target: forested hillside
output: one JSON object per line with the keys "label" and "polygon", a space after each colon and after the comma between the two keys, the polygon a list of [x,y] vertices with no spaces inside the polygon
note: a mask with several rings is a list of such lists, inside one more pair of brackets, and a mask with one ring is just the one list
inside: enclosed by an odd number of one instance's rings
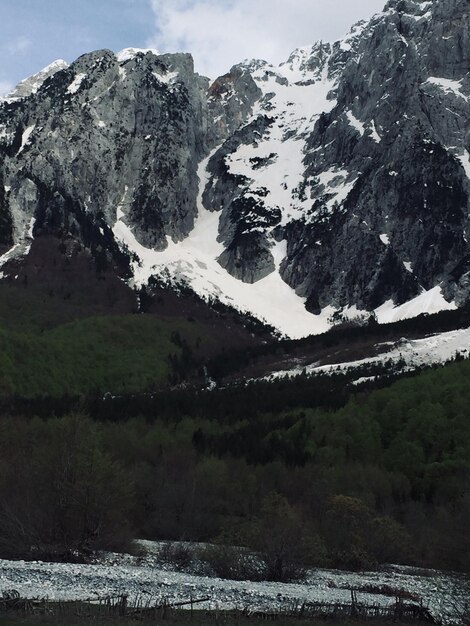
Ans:
{"label": "forested hillside", "polygon": [[195,393],[192,402],[160,413],[158,396],[153,397],[153,409],[130,418],[132,402],[110,405],[105,419],[97,421],[78,414],[46,419],[2,416],[0,424],[0,555],[36,558],[46,555],[64,556],[68,551],[123,547],[133,537],[210,540],[265,549],[262,529],[270,528],[284,554],[306,563],[361,568],[387,561],[468,570],[470,559],[468,528],[470,524],[470,422],[468,416],[470,362],[462,361],[394,383],[389,388],[355,394],[339,408],[313,408],[315,400],[295,409],[262,411],[253,407],[248,386],[232,390],[231,410],[225,410],[225,402],[204,412]]}
{"label": "forested hillside", "polygon": [[264,336],[270,338],[270,331],[248,319],[242,321],[240,314],[221,305],[214,308],[200,300],[196,295],[185,292],[175,293],[157,286],[152,291],[143,289],[134,295],[134,309],[112,309],[98,300],[76,302],[41,287],[0,284],[0,399],[15,396],[26,398],[74,396],[89,396],[95,394],[129,394],[171,387],[188,380],[201,382],[204,378],[203,362],[234,346],[253,346],[259,344]]}

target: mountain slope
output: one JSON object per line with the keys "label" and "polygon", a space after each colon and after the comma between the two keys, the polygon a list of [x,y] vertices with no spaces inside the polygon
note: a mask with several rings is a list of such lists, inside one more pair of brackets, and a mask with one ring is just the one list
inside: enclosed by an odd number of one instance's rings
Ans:
{"label": "mountain slope", "polygon": [[159,55],[152,51],[127,50],[116,55],[106,50],[85,55],[70,66],[55,64],[27,81],[0,105],[0,270],[13,281],[22,262],[27,264],[42,239],[51,235],[65,242],[80,242],[99,268],[105,265],[132,286],[146,285],[152,275],[171,286],[183,283],[205,298],[214,298],[263,319],[293,338],[326,331],[337,318],[366,317],[373,311],[380,322],[461,306],[469,296],[470,88],[470,20],[467,0],[389,0],[383,12],[354,27],[344,41],[298,49],[278,68],[262,61],[242,62],[212,84],[195,73],[190,55]]}

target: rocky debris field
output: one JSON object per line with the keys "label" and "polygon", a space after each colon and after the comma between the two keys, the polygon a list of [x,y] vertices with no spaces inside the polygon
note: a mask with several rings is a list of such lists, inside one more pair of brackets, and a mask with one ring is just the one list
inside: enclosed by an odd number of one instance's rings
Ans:
{"label": "rocky debris field", "polygon": [[[0,593],[14,588],[25,598],[48,598],[52,600],[82,600],[127,593],[131,603],[133,598],[145,596],[153,600],[166,599],[169,603],[210,596],[210,601],[197,605],[202,609],[227,609],[282,610],[304,602],[350,602],[350,588],[358,589],[358,601],[368,604],[389,605],[396,599],[377,591],[406,590],[408,598],[414,598],[428,607],[435,618],[445,624],[456,623],[458,609],[470,600],[470,577],[429,570],[417,570],[393,566],[379,572],[352,573],[332,570],[312,570],[304,583],[245,582],[225,580],[174,571],[169,565],[162,564],[157,554],[150,551],[143,557],[133,557],[128,555],[106,554],[95,564],[66,564],[0,560]],[[373,594],[364,589],[376,589]]]}

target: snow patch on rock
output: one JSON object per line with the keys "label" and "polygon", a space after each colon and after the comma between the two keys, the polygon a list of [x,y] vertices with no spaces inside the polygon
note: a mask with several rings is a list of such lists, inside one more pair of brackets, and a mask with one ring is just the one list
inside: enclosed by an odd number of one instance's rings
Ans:
{"label": "snow patch on rock", "polygon": [[388,342],[375,346],[379,352],[377,356],[346,362],[341,362],[325,365],[313,364],[277,372],[265,377],[269,380],[286,377],[294,377],[303,374],[311,375],[354,370],[370,365],[379,365],[384,363],[393,364],[398,367],[401,363],[401,371],[409,371],[420,367],[446,363],[458,356],[470,357],[470,328],[432,335],[422,339],[410,340],[404,338],[396,342]]}
{"label": "snow patch on rock", "polygon": [[35,129],[36,125],[34,124],[25,129],[22,135],[22,138],[21,145],[19,149],[17,154],[19,155],[23,150],[28,143],[29,143],[31,136]]}
{"label": "snow patch on rock", "polygon": [[140,54],[145,55],[150,53],[159,57],[160,53],[157,49],[151,48],[137,48],[129,47],[131,48],[126,48],[116,53],[116,57],[119,63],[123,63],[130,60],[134,58]]}
{"label": "snow patch on rock", "polygon": [[444,298],[441,287],[437,286],[427,291],[424,291],[416,297],[409,301],[401,305],[397,306],[391,301],[386,302],[375,310],[377,318],[380,323],[390,323],[418,316],[419,314],[424,313],[432,314],[445,310],[454,310],[458,308],[454,302],[449,302]]}
{"label": "snow patch on rock", "polygon": [[75,94],[79,90],[82,83],[85,78],[86,78],[87,74],[85,73],[80,73],[75,76],[75,77],[73,81],[68,87],[67,89],[67,93],[71,94]]}

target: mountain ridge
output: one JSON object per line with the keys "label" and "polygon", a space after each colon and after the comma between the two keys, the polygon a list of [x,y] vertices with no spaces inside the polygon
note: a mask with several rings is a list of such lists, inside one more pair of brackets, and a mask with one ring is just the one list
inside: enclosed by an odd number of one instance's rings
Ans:
{"label": "mountain ridge", "polygon": [[263,61],[244,61],[212,83],[195,73],[192,58],[185,54],[156,55],[150,50],[98,51],[84,55],[67,67],[59,63],[23,82],[23,91],[0,104],[0,272],[12,281],[15,256],[25,263],[38,238],[52,234],[60,238],[78,240],[98,263],[105,261],[131,285],[146,285],[152,275],[170,285],[185,284],[204,298],[214,298],[266,321],[291,338],[327,331],[338,314],[344,318],[376,316],[379,322],[463,305],[469,297],[469,157],[470,79],[468,68],[470,18],[466,2],[389,1],[382,12],[356,25],[341,42],[316,44],[295,50],[278,68]]}

